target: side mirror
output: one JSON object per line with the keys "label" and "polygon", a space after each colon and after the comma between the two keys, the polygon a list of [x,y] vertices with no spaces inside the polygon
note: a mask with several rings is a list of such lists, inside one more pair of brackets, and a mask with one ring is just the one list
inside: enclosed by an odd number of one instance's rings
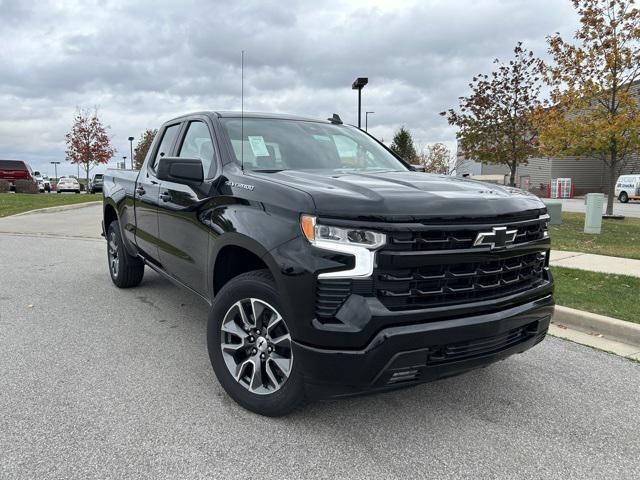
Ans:
{"label": "side mirror", "polygon": [[185,184],[199,184],[203,182],[204,177],[202,161],[199,159],[175,157],[162,157],[158,160],[157,171],[157,179],[162,180]]}

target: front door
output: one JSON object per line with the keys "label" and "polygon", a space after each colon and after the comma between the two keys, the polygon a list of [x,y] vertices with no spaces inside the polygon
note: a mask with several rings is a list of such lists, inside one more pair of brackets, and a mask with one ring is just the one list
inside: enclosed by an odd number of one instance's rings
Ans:
{"label": "front door", "polygon": [[207,295],[207,285],[209,228],[202,223],[200,207],[205,199],[208,191],[207,187],[216,170],[216,157],[212,133],[206,121],[202,119],[189,122],[181,139],[176,157],[197,158],[203,162],[204,185],[192,186],[166,181],[161,182],[158,220],[159,224],[159,234],[163,241],[159,251],[161,263],[165,269],[183,283],[202,295]]}
{"label": "front door", "polygon": [[135,232],[135,240],[136,244],[146,257],[156,263],[160,262],[158,246],[160,242],[158,224],[158,209],[160,182],[155,175],[155,169],[158,159],[162,156],[167,156],[171,153],[180,129],[180,123],[168,126],[160,133],[161,139],[148,162],[146,168],[139,173],[135,189],[134,199],[136,227]]}

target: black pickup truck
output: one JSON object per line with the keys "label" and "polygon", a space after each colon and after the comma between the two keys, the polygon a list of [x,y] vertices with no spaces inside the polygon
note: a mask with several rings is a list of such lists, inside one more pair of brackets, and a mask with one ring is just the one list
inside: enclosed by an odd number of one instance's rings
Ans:
{"label": "black pickup truck", "polygon": [[210,305],[207,335],[209,356],[218,381],[238,404],[264,415],[284,415],[306,399],[331,398],[392,389],[458,374],[527,350],[545,337],[553,311],[553,284],[549,268],[548,216],[544,205],[537,197],[513,188],[417,172],[377,140],[357,128],[343,124],[337,115],[326,121],[282,115],[203,112],[177,117],[162,126],[139,172],[111,170],[104,175],[104,228],[111,279],[119,288],[138,286],[147,266],[199,296]]}

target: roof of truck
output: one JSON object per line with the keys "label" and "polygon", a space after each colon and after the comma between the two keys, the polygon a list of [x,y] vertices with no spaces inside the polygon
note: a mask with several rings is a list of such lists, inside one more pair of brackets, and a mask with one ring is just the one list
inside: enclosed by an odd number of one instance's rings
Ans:
{"label": "roof of truck", "polygon": [[220,118],[240,118],[242,115],[245,118],[267,118],[304,121],[327,123],[331,123],[328,119],[324,120],[320,119],[287,114],[256,112],[245,112],[243,113],[239,111],[201,111],[199,112],[194,112],[182,115],[168,121],[171,122],[187,117],[195,115],[203,115],[216,116]]}

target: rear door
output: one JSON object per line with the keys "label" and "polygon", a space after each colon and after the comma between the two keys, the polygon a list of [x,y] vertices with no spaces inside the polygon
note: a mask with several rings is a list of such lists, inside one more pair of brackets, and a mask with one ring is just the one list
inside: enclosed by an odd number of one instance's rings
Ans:
{"label": "rear door", "polygon": [[183,283],[202,295],[207,295],[207,276],[209,229],[202,223],[200,208],[203,199],[207,198],[209,188],[217,170],[218,156],[214,140],[213,129],[208,118],[199,116],[190,118],[186,124],[177,147],[176,157],[199,158],[203,162],[204,184],[196,187],[162,180],[160,187],[160,199],[158,212],[159,226],[159,235],[163,242],[160,251],[160,261],[165,269]]}
{"label": "rear door", "polygon": [[155,149],[151,154],[146,166],[140,172],[135,188],[134,197],[135,219],[135,240],[136,244],[146,257],[156,263],[160,262],[158,246],[160,242],[158,228],[158,207],[160,183],[156,176],[156,167],[159,158],[163,156],[171,156],[181,127],[181,122],[164,126],[159,134],[160,141],[155,144]]}

